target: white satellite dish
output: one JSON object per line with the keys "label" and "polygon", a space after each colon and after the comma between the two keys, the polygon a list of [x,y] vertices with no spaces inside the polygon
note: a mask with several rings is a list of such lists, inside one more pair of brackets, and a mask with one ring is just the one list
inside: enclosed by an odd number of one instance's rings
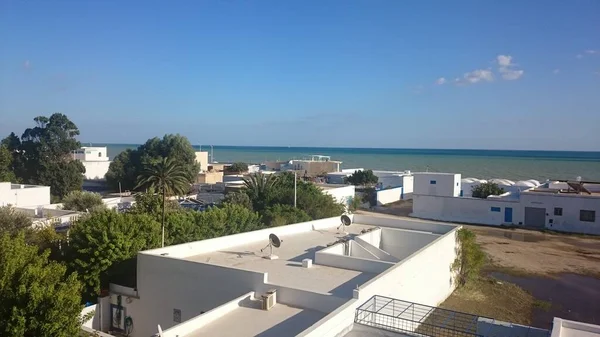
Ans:
{"label": "white satellite dish", "polygon": [[337,228],[338,232],[340,231],[340,228],[342,228],[342,233],[346,234],[345,227],[349,226],[352,224],[352,220],[351,219],[348,215],[344,214],[343,214],[340,219],[341,223]]}
{"label": "white satellite dish", "polygon": [[269,235],[269,244],[262,249],[261,250],[262,253],[266,248],[270,248],[270,252],[268,256],[264,257],[271,260],[277,259],[279,257],[273,254],[273,247],[278,248],[280,247],[283,240],[280,239],[277,235],[273,233]]}

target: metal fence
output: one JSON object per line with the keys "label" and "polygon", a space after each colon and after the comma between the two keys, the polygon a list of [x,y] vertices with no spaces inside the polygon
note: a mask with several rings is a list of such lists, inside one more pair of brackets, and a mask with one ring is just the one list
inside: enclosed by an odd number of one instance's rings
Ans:
{"label": "metal fence", "polygon": [[357,308],[355,315],[355,323],[400,333],[410,336],[455,337],[547,337],[551,334],[548,330],[540,329],[498,321],[493,319],[465,313],[390,298],[376,295]]}

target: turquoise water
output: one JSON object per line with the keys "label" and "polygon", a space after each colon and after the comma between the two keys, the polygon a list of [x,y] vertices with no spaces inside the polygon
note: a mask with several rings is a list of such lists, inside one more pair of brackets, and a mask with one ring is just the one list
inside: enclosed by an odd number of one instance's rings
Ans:
{"label": "turquoise water", "polygon": [[[600,180],[600,152],[550,151],[479,150],[396,149],[356,148],[261,147],[226,146],[214,146],[214,159],[219,162],[242,161],[252,163],[258,163],[268,160],[284,160],[305,158],[311,155],[318,154],[331,156],[332,160],[341,160],[343,168],[365,168],[385,170],[400,170],[444,172],[452,172],[461,173],[463,177],[473,177],[486,179],[495,178],[504,178],[513,180],[534,179],[540,180],[553,179],[574,179],[579,175],[585,180]],[[102,144],[96,143],[95,146],[108,146],[108,155],[112,158],[125,149],[138,147],[136,144]],[[202,150],[210,152],[210,146],[203,146]]]}

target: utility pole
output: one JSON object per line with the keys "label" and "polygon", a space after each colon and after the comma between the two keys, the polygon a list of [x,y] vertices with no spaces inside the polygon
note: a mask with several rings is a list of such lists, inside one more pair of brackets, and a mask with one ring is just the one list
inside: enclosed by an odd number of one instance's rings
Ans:
{"label": "utility pole", "polygon": [[213,145],[210,145],[211,149],[211,159],[212,163],[215,163],[214,156],[214,150]]}
{"label": "utility pole", "polygon": [[297,173],[298,172],[294,171],[294,208],[296,208],[297,202]]}

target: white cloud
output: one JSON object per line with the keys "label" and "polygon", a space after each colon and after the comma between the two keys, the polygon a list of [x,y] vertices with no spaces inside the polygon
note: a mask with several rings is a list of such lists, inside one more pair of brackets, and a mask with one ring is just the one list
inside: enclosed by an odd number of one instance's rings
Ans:
{"label": "white cloud", "polygon": [[553,74],[558,74],[560,71],[560,69],[556,68],[558,69],[554,69],[553,72],[552,70]]}
{"label": "white cloud", "polygon": [[500,72],[503,79],[508,80],[516,80],[520,78],[524,73],[524,71],[522,70],[516,70],[505,68],[500,68],[499,71]]}
{"label": "white cloud", "polygon": [[455,81],[456,84],[473,84],[484,81],[491,82],[495,79],[494,78],[492,71],[488,69],[478,69],[464,74],[462,78],[456,78]]}
{"label": "white cloud", "polygon": [[591,55],[596,54],[600,54],[600,51],[596,50],[587,50],[584,52]]}
{"label": "white cloud", "polygon": [[508,55],[498,55],[497,57],[497,61],[501,68],[502,67],[509,67],[513,65],[512,63],[511,65],[512,60],[512,56]]}
{"label": "white cloud", "polygon": [[438,78],[435,82],[438,85],[442,85],[446,83],[448,81],[443,77]]}

